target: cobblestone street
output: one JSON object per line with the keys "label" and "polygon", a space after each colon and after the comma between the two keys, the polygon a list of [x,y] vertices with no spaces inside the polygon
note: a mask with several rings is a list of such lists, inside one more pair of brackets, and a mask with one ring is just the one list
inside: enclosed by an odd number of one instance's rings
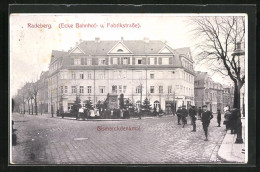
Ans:
{"label": "cobblestone street", "polygon": [[[225,134],[225,126],[217,127],[216,114],[209,125],[209,141],[204,141],[204,134],[202,128],[201,121],[197,119],[197,132],[191,132],[192,128],[189,121],[187,126],[183,129],[181,125],[177,125],[176,116],[157,117],[138,120],[139,119],[131,119],[119,121],[79,121],[67,119],[55,118],[37,115],[39,116],[26,115],[23,117],[18,114],[13,114],[14,126],[15,132],[17,136],[17,145],[12,146],[12,162],[15,164],[94,164],[98,163],[102,164],[111,163],[116,164],[125,163],[129,164],[136,163],[201,163],[220,163],[217,158],[217,152]],[[126,131],[98,131],[98,126],[107,127],[140,127],[140,130]]]}

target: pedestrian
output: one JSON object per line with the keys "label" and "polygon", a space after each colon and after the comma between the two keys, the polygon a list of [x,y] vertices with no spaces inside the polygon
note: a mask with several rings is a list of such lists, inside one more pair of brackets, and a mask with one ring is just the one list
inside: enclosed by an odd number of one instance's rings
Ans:
{"label": "pedestrian", "polygon": [[208,141],[208,129],[210,122],[210,121],[213,117],[212,112],[207,110],[207,105],[203,105],[202,107],[203,111],[201,121],[202,121],[203,131],[204,129],[206,139],[203,141]]}
{"label": "pedestrian", "polygon": [[227,106],[223,109],[225,109],[224,119],[225,117],[225,119],[223,123],[224,124],[226,125],[226,130],[227,132],[229,128],[230,130],[230,120],[231,114],[229,106]]}
{"label": "pedestrian", "polygon": [[192,120],[191,114],[192,108],[191,104],[190,106],[189,104],[189,108],[188,112],[189,116],[190,124],[193,125]]}
{"label": "pedestrian", "polygon": [[218,127],[222,127],[220,126],[221,120],[221,113],[219,108],[217,111],[217,117]]}
{"label": "pedestrian", "polygon": [[197,120],[196,115],[196,111],[195,106],[191,106],[189,113],[190,111],[191,122],[192,120],[193,130],[191,131],[196,132],[196,118]]}
{"label": "pedestrian", "polygon": [[181,125],[180,120],[181,122],[181,114],[182,110],[181,107],[178,107],[178,109],[176,113],[177,113],[178,123],[178,125]]}
{"label": "pedestrian", "polygon": [[202,110],[201,107],[199,107],[198,112],[198,120],[202,120],[201,119]]}
{"label": "pedestrian", "polygon": [[182,117],[183,129],[184,127],[187,123],[187,121],[186,117],[188,116],[188,112],[185,105],[183,105],[182,108],[181,115]]}

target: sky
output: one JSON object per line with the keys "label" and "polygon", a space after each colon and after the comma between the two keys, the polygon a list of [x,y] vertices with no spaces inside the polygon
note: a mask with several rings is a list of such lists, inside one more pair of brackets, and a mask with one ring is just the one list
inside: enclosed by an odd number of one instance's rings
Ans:
{"label": "sky", "polygon": [[[21,88],[27,81],[35,81],[40,75],[42,71],[47,71],[51,56],[52,50],[61,50],[68,51],[71,47],[75,47],[77,42],[81,39],[84,40],[94,40],[96,36],[103,40],[120,40],[122,36],[126,40],[137,40],[144,39],[145,36],[151,40],[158,40],[167,41],[167,44],[173,48],[190,47],[193,55],[194,47],[198,40],[194,39],[194,34],[190,31],[193,29],[189,22],[189,16],[179,16],[167,14],[119,14],[64,14],[12,14],[10,17],[10,65],[11,97],[17,93],[17,89]],[[117,28],[107,27],[107,23],[115,24],[122,23],[134,24],[141,26],[138,28]],[[85,24],[96,24],[97,28],[75,28],[76,23]],[[36,24],[44,24],[51,25],[51,28],[33,28],[31,27]],[[58,25],[62,23],[67,24],[73,24],[73,28],[60,28]],[[226,79],[214,74],[213,79],[219,82],[222,82]],[[207,69],[196,66],[194,70],[207,71]],[[105,26],[104,28],[100,27],[101,23]]]}

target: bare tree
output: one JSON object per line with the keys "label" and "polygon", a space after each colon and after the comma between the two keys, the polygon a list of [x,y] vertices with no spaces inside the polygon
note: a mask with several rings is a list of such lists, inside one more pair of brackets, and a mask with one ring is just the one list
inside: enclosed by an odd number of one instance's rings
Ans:
{"label": "bare tree", "polygon": [[[31,110],[30,112],[30,101],[32,98],[32,96],[31,83],[28,83],[28,81],[24,87],[24,95],[25,95],[28,106],[28,112],[30,115]],[[33,110],[32,113],[33,115]]]}
{"label": "bare tree", "polygon": [[[245,82],[244,64],[244,60],[243,56],[239,57],[240,56],[232,53],[236,48],[237,43],[244,43],[245,35],[245,18],[241,16],[227,16],[229,17],[218,16],[210,17],[212,16],[201,17],[191,18],[191,22],[194,27],[194,33],[196,38],[199,42],[197,48],[199,52],[196,59],[198,63],[203,64],[207,64],[211,70],[215,73],[219,73],[228,77],[233,81],[235,89],[234,92],[234,102],[233,107],[240,108],[240,90]],[[240,65],[240,61],[242,62]]]}
{"label": "bare tree", "polygon": [[38,114],[37,99],[37,97],[39,90],[39,81],[35,81],[37,82],[32,83],[32,93],[35,105],[35,112],[37,116]]}

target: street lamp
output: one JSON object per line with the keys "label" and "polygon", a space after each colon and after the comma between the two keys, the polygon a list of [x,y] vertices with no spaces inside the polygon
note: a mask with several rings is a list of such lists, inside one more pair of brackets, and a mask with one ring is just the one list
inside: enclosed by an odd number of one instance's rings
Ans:
{"label": "street lamp", "polygon": [[[236,113],[237,117],[236,125],[236,129],[237,137],[235,143],[241,144],[243,143],[242,132],[242,127],[241,116],[241,112],[239,108],[235,113]],[[238,71],[240,74],[240,60],[239,56],[244,55],[245,53],[241,48],[241,42],[237,42],[236,45],[236,47],[233,53],[232,52],[232,56],[238,56]],[[240,102],[240,99],[239,100]],[[240,103],[239,104],[240,106]]]}

